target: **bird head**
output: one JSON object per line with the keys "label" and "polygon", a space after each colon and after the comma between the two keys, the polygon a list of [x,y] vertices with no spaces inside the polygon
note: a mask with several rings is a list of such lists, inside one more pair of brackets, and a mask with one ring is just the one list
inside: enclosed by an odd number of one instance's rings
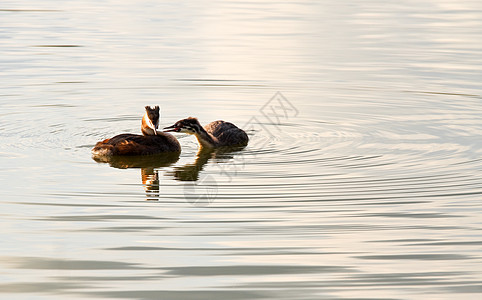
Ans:
{"label": "bird head", "polygon": [[164,128],[164,132],[177,132],[191,134],[195,134],[200,132],[201,130],[201,126],[197,118],[190,117],[188,118],[177,121],[174,125],[170,126]]}

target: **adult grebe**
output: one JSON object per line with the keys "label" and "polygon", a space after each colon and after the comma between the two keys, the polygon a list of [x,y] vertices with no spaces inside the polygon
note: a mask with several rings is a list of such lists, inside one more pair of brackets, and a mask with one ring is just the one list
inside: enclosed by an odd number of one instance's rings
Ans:
{"label": "adult grebe", "polygon": [[131,134],[121,134],[97,143],[92,150],[93,157],[108,156],[113,156],[122,155],[126,156],[139,155],[147,155],[165,152],[181,152],[181,147],[175,136],[157,130],[159,123],[159,109],[158,105],[153,108],[146,106],[146,114],[143,116],[141,128],[143,135]]}
{"label": "adult grebe", "polygon": [[189,118],[180,120],[171,126],[164,128],[164,132],[180,132],[195,135],[201,147],[215,148],[225,146],[244,146],[248,144],[249,139],[246,132],[229,122],[221,121],[215,121],[210,123],[203,128],[197,119],[198,118],[189,117]]}

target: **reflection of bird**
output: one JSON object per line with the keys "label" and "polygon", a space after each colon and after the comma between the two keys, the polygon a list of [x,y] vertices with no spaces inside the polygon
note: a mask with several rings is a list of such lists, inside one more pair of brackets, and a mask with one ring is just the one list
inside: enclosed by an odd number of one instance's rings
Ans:
{"label": "reflection of bird", "polygon": [[141,171],[142,184],[143,184],[146,194],[147,199],[145,200],[157,200],[158,197],[159,199],[160,193],[160,183],[158,170],[156,170],[153,168],[142,168]]}
{"label": "reflection of bird", "polygon": [[238,146],[236,147],[206,148],[200,148],[195,159],[194,163],[188,163],[182,166],[175,166],[173,172],[169,172],[170,175],[173,175],[176,180],[183,181],[199,181],[199,175],[203,170],[204,166],[211,160],[215,160],[221,170],[226,173],[226,170],[231,168],[232,164],[227,163],[234,158],[234,154],[242,150],[245,146]]}
{"label": "reflection of bird", "polygon": [[215,121],[210,123],[203,128],[197,119],[191,117],[189,118],[180,120],[173,125],[165,128],[164,132],[168,132],[172,131],[191,134],[195,135],[201,147],[213,148],[225,146],[246,146],[249,140],[246,132],[231,123],[223,121]]}
{"label": "reflection of bird", "polygon": [[136,156],[107,156],[93,157],[94,160],[100,163],[108,163],[111,167],[123,169],[130,168],[139,168],[141,171],[142,184],[145,190],[147,200],[157,200],[160,196],[161,183],[159,173],[162,169],[170,166],[178,161],[180,154],[179,152],[173,152],[169,153],[161,153],[152,155]]}
{"label": "reflection of bird", "polygon": [[159,122],[159,109],[158,105],[153,108],[146,106],[146,112],[142,120],[142,124],[141,128],[143,135],[129,134],[121,134],[97,143],[92,150],[93,157],[125,155],[146,155],[164,152],[180,152],[181,150],[180,144],[174,136],[170,134],[158,131],[157,130]]}
{"label": "reflection of bird", "polygon": [[177,162],[179,158],[180,154],[179,152],[174,152],[170,153],[161,153],[152,155],[136,156],[93,156],[94,160],[99,163],[108,163],[112,167],[121,169],[132,168],[139,168],[143,169],[148,168],[156,168],[167,167]]}

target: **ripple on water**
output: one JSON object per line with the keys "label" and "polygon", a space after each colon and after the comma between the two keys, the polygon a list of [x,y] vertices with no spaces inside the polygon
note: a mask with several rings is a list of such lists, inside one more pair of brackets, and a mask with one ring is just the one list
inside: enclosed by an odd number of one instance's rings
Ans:
{"label": "ripple on water", "polygon": [[[243,188],[243,194],[235,196],[248,202],[261,198],[271,201],[291,203],[310,202],[329,202],[333,201],[386,204],[402,201],[409,203],[420,203],[453,196],[477,195],[482,192],[482,180],[471,173],[467,173],[464,165],[469,163],[466,155],[471,147],[457,143],[447,143],[433,135],[414,132],[398,132],[398,128],[382,127],[370,132],[364,127],[352,125],[345,126],[306,120],[302,123],[281,128],[270,128],[269,132],[256,127],[250,133],[250,143],[237,162],[236,183],[248,182],[254,178],[260,179],[260,184],[235,185],[218,183],[217,202],[230,202],[236,189]],[[280,131],[277,136],[270,135],[276,130]]]}
{"label": "ripple on water", "polygon": [[[480,202],[482,187],[482,110],[480,93],[481,19],[480,1],[356,1],[243,1],[185,5],[170,1],[73,1],[27,1],[2,1],[0,63],[3,76],[0,94],[0,219],[2,230],[0,256],[1,277],[0,292],[5,298],[78,299],[130,298],[155,299],[401,299],[441,299],[476,298],[481,291],[480,248]],[[102,164],[91,159],[90,149],[97,141],[125,132],[137,133],[144,105],[160,104],[171,121],[194,113],[201,119],[225,119],[239,125],[248,120],[263,122],[249,123],[250,145],[241,151],[199,153],[194,137],[178,135],[184,151],[173,159],[114,159]]]}

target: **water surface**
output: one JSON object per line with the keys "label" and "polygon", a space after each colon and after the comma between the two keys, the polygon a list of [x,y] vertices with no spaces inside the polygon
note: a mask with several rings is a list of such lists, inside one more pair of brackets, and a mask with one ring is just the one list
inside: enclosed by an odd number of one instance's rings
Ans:
{"label": "water surface", "polygon": [[[482,291],[481,241],[482,147],[482,60],[482,5],[476,1],[445,1],[284,2],[197,2],[171,3],[159,1],[47,1],[1,2],[0,7],[0,76],[0,162],[1,202],[0,294],[9,299],[430,299],[479,298]],[[138,133],[144,105],[161,105],[162,127],[189,116],[198,117],[202,124],[221,118],[246,129],[251,139],[247,148],[199,152],[194,137],[177,135],[184,150],[179,155],[97,162],[90,157],[90,148],[98,141],[123,132]]]}

